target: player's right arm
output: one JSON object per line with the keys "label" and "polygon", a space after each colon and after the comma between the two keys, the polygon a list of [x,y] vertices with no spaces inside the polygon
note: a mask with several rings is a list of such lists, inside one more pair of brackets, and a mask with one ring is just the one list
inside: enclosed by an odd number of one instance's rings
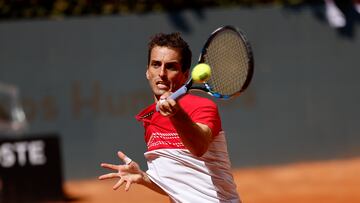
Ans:
{"label": "player's right arm", "polygon": [[170,94],[171,93],[167,92],[160,97],[161,102],[159,102],[159,110],[162,115],[168,117],[175,128],[182,142],[189,151],[194,155],[200,157],[207,151],[210,144],[213,138],[212,132],[210,128],[206,125],[201,123],[194,122],[190,116],[183,110],[176,100],[169,98]]}
{"label": "player's right arm", "polygon": [[[133,161],[130,162],[130,163],[122,165],[117,165],[105,163],[101,163],[101,167],[113,170],[118,172],[105,174],[100,176],[99,180],[111,179],[115,178],[119,178],[119,180],[113,187],[114,190],[118,189],[121,186],[125,183],[126,183],[125,189],[127,192],[130,188],[131,184],[135,183],[143,185],[152,190],[164,195],[167,195],[160,187],[150,180],[149,176],[145,173],[147,172],[142,171],[137,163]],[[118,152],[118,156],[122,161],[126,162],[128,158],[127,158],[125,154],[121,152]]]}

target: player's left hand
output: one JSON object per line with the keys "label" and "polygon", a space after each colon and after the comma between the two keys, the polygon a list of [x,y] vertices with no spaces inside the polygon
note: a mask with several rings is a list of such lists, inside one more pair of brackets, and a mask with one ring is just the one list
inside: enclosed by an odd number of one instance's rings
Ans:
{"label": "player's left hand", "polygon": [[120,178],[120,179],[113,187],[114,190],[118,189],[121,186],[125,183],[126,183],[125,189],[127,192],[130,188],[131,184],[135,183],[139,183],[144,180],[143,179],[144,173],[140,168],[138,164],[130,159],[123,153],[120,150],[117,154],[118,156],[125,164],[121,165],[117,165],[105,163],[101,163],[101,167],[116,171],[118,172],[110,173],[99,176],[99,180],[111,179],[116,178]]}

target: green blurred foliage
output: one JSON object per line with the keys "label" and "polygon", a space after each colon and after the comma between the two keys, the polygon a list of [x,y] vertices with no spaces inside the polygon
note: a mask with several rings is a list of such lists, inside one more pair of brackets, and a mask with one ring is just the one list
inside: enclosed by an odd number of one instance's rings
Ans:
{"label": "green blurred foliage", "polygon": [[296,6],[305,4],[322,2],[322,0],[241,0],[161,0],[0,0],[0,20],[13,19],[46,18],[60,18],[68,16],[108,15],[116,15],[139,14],[150,12],[170,12],[175,10],[190,9],[199,9],[211,7],[226,7],[237,6],[250,7],[268,5],[273,5]]}

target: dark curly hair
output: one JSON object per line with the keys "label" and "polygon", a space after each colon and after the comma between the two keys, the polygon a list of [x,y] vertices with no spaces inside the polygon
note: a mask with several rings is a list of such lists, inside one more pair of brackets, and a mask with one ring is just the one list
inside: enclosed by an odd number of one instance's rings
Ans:
{"label": "dark curly hair", "polygon": [[150,62],[150,57],[152,49],[156,46],[173,48],[180,49],[181,59],[182,71],[184,72],[190,69],[192,57],[192,53],[186,41],[183,40],[179,32],[175,32],[175,33],[166,34],[162,33],[155,34],[155,35],[151,37],[150,41],[148,44],[148,65]]}

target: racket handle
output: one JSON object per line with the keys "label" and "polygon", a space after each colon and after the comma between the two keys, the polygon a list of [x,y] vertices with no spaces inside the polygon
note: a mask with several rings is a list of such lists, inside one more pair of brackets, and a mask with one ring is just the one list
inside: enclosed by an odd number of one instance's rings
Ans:
{"label": "racket handle", "polygon": [[181,96],[187,93],[188,87],[187,89],[186,85],[183,86],[176,91],[172,94],[169,96],[169,98],[175,100]]}
{"label": "racket handle", "polygon": [[[175,100],[183,95],[187,93],[188,87],[187,89],[186,85],[184,85],[168,97],[171,99]],[[158,113],[159,109],[159,104],[157,104],[156,106],[156,110]]]}

